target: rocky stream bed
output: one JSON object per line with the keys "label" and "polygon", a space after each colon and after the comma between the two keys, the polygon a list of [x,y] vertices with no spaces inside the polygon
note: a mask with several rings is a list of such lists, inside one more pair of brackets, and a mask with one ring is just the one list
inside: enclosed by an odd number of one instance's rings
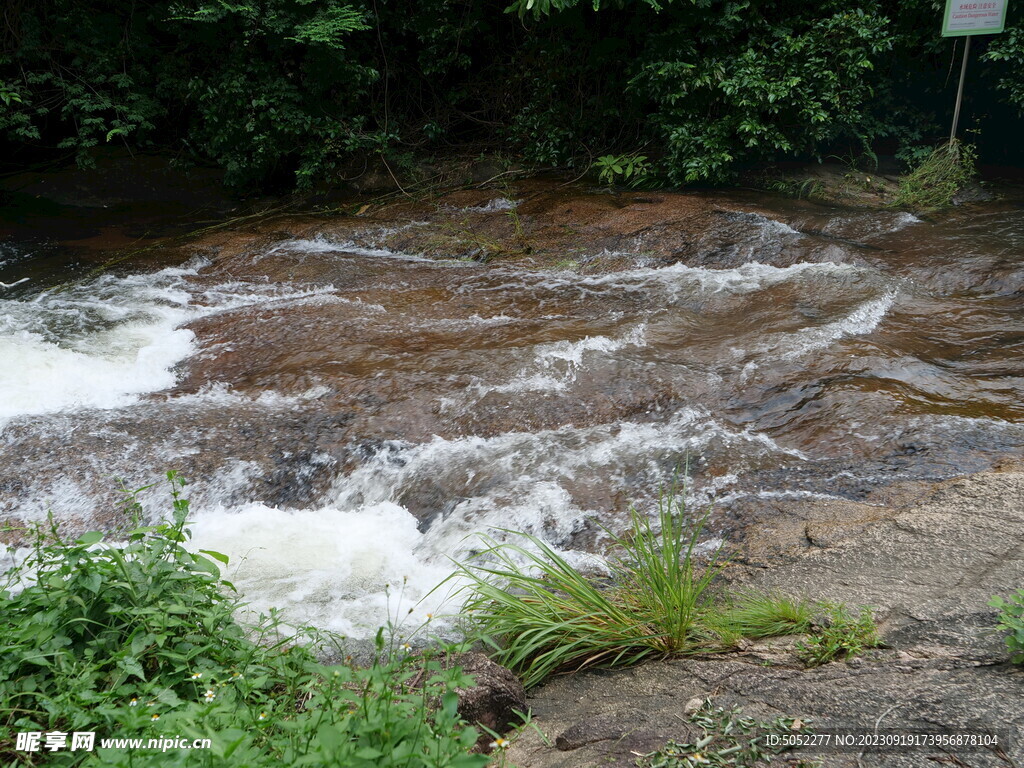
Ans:
{"label": "rocky stream bed", "polygon": [[[138,214],[81,196],[45,214],[78,227],[63,235],[13,208],[0,236],[0,425],[0,521],[41,520],[49,510],[70,530],[121,525],[117,479],[140,488],[174,468],[190,479],[197,545],[231,554],[230,576],[257,608],[280,606],[292,619],[364,637],[401,607],[414,609],[410,624],[442,609],[437,593],[421,600],[474,545],[474,534],[510,527],[537,535],[582,565],[603,552],[602,526],[621,527],[630,502],[644,507],[683,471],[692,510],[711,508],[707,542],[731,552],[730,579],[878,609],[885,647],[852,661],[803,671],[785,642],[751,646],[739,653],[559,678],[533,693],[530,704],[550,746],[528,729],[509,754],[522,767],[632,765],[637,755],[677,735],[694,698],[741,704],[753,714],[897,727],[1021,726],[1024,674],[1009,664],[987,600],[1024,585],[1021,449],[1024,444],[1024,200],[1014,192],[930,218],[887,209],[846,207],[749,192],[611,192],[542,178],[499,187],[346,204],[335,211],[262,215],[172,242],[130,229]],[[1015,744],[1004,752],[937,760],[916,754],[826,754],[825,765],[1015,765],[1024,755]],[[167,507],[166,491],[158,486],[141,495],[152,517]]]}

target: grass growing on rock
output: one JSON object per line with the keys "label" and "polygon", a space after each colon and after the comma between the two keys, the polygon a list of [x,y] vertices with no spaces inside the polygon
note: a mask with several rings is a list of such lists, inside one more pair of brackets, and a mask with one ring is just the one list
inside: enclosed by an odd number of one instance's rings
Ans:
{"label": "grass growing on rock", "polygon": [[617,554],[608,560],[609,584],[604,586],[584,576],[546,543],[533,536],[513,532],[523,543],[501,543],[484,536],[485,548],[459,570],[468,583],[469,594],[462,611],[492,647],[496,660],[521,674],[525,687],[535,686],[553,673],[602,666],[629,665],[648,658],[728,650],[742,637],[761,637],[807,631],[811,608],[780,596],[745,592],[733,595],[711,588],[725,565],[717,549],[702,560],[697,549],[704,521],[689,522],[684,505],[677,494],[668,494],[659,501],[655,523],[635,509],[630,509],[630,528],[624,536],[610,534]]}
{"label": "grass growing on rock", "polygon": [[805,601],[794,599],[776,592],[766,593],[755,591],[744,591],[735,595],[733,604],[726,610],[726,624],[741,636],[748,638],[761,638],[806,633],[811,629],[813,617],[813,606]]}
{"label": "grass growing on rock", "polygon": [[816,630],[797,646],[797,656],[809,667],[819,666],[837,659],[847,658],[860,654],[866,649],[878,647],[880,642],[872,611],[865,606],[856,615],[843,605],[831,603],[823,603],[820,607],[824,615],[821,623]]}

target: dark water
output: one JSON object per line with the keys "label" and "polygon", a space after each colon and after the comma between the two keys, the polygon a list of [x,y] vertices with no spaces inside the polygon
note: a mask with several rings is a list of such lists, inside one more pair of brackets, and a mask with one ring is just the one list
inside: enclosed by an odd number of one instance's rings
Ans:
{"label": "dark water", "polygon": [[[1022,415],[1024,324],[1024,210],[1011,200],[958,211],[931,222],[897,212],[855,211],[757,197],[760,213],[732,214],[721,246],[738,267],[724,269],[654,262],[641,251],[616,254],[632,266],[610,275],[488,266],[366,246],[387,240],[387,231],[362,236],[359,247],[337,235],[282,241],[228,257],[196,257],[159,270],[120,270],[52,291],[61,267],[84,253],[48,240],[10,237],[0,245],[0,281],[30,280],[0,292],[0,516],[34,519],[48,510],[80,525],[114,523],[115,476],[140,487],[172,467],[191,477],[198,543],[231,553],[239,567],[232,577],[258,605],[278,604],[323,625],[355,633],[374,627],[396,606],[395,590],[405,578],[407,606],[451,571],[446,559],[472,548],[472,534],[498,526],[535,532],[579,559],[596,546],[597,521],[615,526],[630,501],[649,499],[683,466],[690,466],[694,504],[716,497],[718,506],[790,498],[866,499],[892,481],[941,478],[984,468],[1024,446]],[[146,494],[157,514],[165,498],[155,491]],[[506,215],[499,204],[471,216]]]}

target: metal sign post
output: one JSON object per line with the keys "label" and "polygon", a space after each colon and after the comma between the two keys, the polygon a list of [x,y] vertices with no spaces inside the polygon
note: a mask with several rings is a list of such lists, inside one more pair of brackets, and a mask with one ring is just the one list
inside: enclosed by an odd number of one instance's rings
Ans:
{"label": "metal sign post", "polygon": [[966,73],[971,40],[971,35],[966,35],[960,75],[953,117],[950,138],[950,145],[955,141],[958,125],[962,101]]}
{"label": "metal sign post", "polygon": [[958,36],[965,36],[965,44],[950,137],[950,145],[955,141],[961,108],[971,39],[972,34],[995,34],[1003,32],[1004,28],[1008,0],[946,0],[942,32],[943,37]]}

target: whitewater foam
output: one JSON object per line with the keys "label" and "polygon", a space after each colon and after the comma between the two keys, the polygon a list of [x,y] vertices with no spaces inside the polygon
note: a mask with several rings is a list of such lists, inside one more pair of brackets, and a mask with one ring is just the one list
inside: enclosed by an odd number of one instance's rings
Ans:
{"label": "whitewater foam", "polygon": [[881,296],[863,303],[844,317],[821,326],[801,329],[793,334],[787,334],[784,346],[790,347],[781,354],[785,359],[791,359],[828,346],[844,338],[867,334],[876,329],[895,302],[897,294],[896,290],[890,290]]}
{"label": "whitewater foam", "polygon": [[462,210],[469,212],[477,212],[481,213],[498,212],[513,210],[519,205],[520,201],[503,197],[494,198],[482,205],[465,207]]}
{"label": "whitewater foam", "polygon": [[576,381],[585,364],[586,355],[593,354],[606,356],[630,346],[637,347],[646,346],[646,324],[640,323],[619,337],[591,336],[572,342],[565,340],[538,344],[533,347],[533,360],[516,374],[511,380],[503,384],[487,385],[478,382],[474,387],[475,395],[482,397],[489,393],[556,392],[564,391]]}
{"label": "whitewater foam", "polygon": [[[142,395],[167,389],[177,383],[176,365],[198,352],[194,332],[182,326],[197,319],[247,308],[341,301],[334,286],[228,282],[204,287],[191,281],[207,263],[197,262],[191,266],[170,268],[153,273],[125,276],[104,275],[94,281],[73,285],[61,292],[47,292],[21,299],[0,299],[0,358],[6,363],[0,371],[0,428],[12,418],[83,408],[111,409],[131,405]],[[383,307],[364,305],[368,311],[383,311]]]}
{"label": "whitewater foam", "polygon": [[[414,627],[433,614],[456,611],[456,605],[443,603],[449,589],[432,590],[454,571],[451,559],[463,560],[482,547],[479,534],[524,544],[509,529],[535,535],[569,559],[599,570],[600,559],[576,549],[573,538],[599,513],[580,502],[572,489],[597,483],[612,489],[625,487],[627,475],[643,474],[651,489],[671,483],[673,472],[687,454],[698,455],[713,443],[737,456],[747,452],[775,455],[800,455],[759,434],[729,430],[698,409],[683,409],[665,421],[656,423],[631,422],[449,439],[437,437],[426,443],[385,442],[354,471],[338,478],[319,509],[277,510],[262,504],[197,509],[194,546],[224,552],[233,559],[227,574],[259,611],[278,606],[292,623],[309,622],[357,637],[367,637],[390,619],[401,618]],[[706,491],[715,493],[736,482],[735,474],[714,481]],[[703,504],[705,493],[691,498]]]}

